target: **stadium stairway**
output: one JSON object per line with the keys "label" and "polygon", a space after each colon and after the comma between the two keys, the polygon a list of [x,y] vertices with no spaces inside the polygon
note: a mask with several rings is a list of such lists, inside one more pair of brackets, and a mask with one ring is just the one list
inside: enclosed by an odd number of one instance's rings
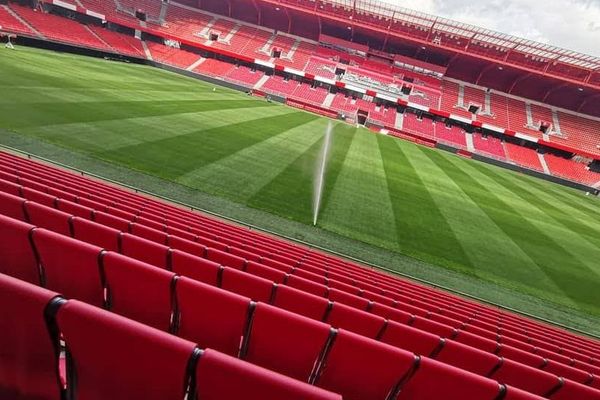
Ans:
{"label": "stadium stairway", "polygon": [[[6,183],[2,186],[4,191],[24,194],[30,199],[26,203],[23,199],[12,198],[14,206],[10,206],[10,195],[4,195],[3,208],[3,213],[32,222],[38,225],[50,228],[59,233],[81,239],[85,238],[87,232],[88,238],[108,238],[106,231],[111,229],[104,226],[105,234],[102,236],[97,233],[102,231],[100,224],[87,221],[86,219],[95,216],[94,220],[100,223],[99,219],[121,227],[125,231],[132,231],[133,235],[126,233],[119,234],[118,231],[113,230],[117,235],[112,241],[107,239],[105,248],[114,248],[128,257],[144,259],[151,261],[157,266],[163,269],[155,269],[155,274],[161,275],[157,271],[165,272],[164,268],[171,269],[175,272],[179,272],[182,255],[181,251],[168,248],[149,241],[134,236],[144,231],[146,236],[161,238],[166,243],[171,242],[165,233],[140,224],[143,220],[137,221],[133,224],[101,211],[95,212],[79,203],[72,203],[64,198],[71,198],[75,195],[62,192],[62,196],[54,197],[48,194],[51,190],[51,186],[46,186],[44,191],[43,184],[34,180],[29,181],[25,178],[18,178],[20,184],[29,183],[29,187]],[[536,380],[532,378],[533,367],[528,369],[518,363],[496,357],[488,357],[473,353],[469,347],[449,339],[441,340],[439,336],[432,335],[424,340],[422,333],[416,327],[423,324],[427,325],[433,322],[413,316],[413,327],[406,327],[391,320],[386,321],[363,311],[360,312],[335,300],[331,302],[313,295],[312,300],[308,301],[309,297],[304,292],[304,300],[295,302],[287,300],[290,308],[298,308],[298,304],[314,304],[316,308],[309,312],[304,309],[303,313],[312,313],[316,320],[322,319],[323,312],[328,312],[327,323],[343,329],[348,325],[349,329],[368,337],[394,343],[394,335],[396,344],[406,342],[410,335],[405,332],[411,331],[415,338],[413,346],[418,346],[423,349],[430,345],[429,351],[423,351],[422,354],[433,354],[435,349],[440,360],[452,364],[454,360],[458,359],[464,369],[476,370],[482,374],[493,370],[494,374],[498,374],[499,380],[510,380],[512,375],[527,378],[528,383],[520,383],[520,385],[529,385],[528,390],[544,394],[553,393],[552,398],[557,398],[570,390],[590,390],[584,386],[579,385],[567,379],[560,379],[555,375],[550,374],[546,371],[536,371],[537,375]],[[211,284],[220,286],[225,289],[252,292],[247,295],[265,302],[276,302],[283,296],[285,303],[285,294],[280,297],[280,293],[302,293],[289,288],[285,289],[283,285],[279,286],[268,280],[257,278],[251,279],[249,273],[239,272],[236,268],[244,269],[248,272],[252,270],[262,270],[264,274],[277,275],[281,276],[282,272],[256,262],[247,261],[225,252],[208,248],[202,250],[206,257],[215,261],[220,261],[229,267],[221,267],[213,263],[211,270],[200,262],[201,258],[188,255],[188,263],[190,258],[196,259],[195,271],[191,268],[186,269],[192,277],[204,276],[196,279],[207,281],[213,280]],[[62,176],[58,181],[64,182],[67,187],[68,177],[80,182],[76,186],[81,188],[85,181],[93,187],[99,188],[103,185],[41,165],[22,160],[3,154],[3,170],[8,165],[16,165],[22,161],[20,169],[32,172],[38,167],[36,172],[48,177],[51,172],[56,173],[55,177]],[[153,320],[136,314],[135,310],[148,308],[138,304],[137,306],[132,306],[133,313],[145,322],[154,326],[159,326],[166,330],[173,329],[172,322],[169,318],[164,318],[161,324]],[[132,195],[114,188],[104,187],[108,192],[122,196],[118,202],[122,203],[124,198],[128,198],[129,204],[135,200],[150,203],[149,199],[143,200],[137,196]],[[118,254],[99,257],[100,247],[91,252],[89,259],[95,264],[101,259],[111,260],[105,267],[114,263],[113,259],[119,259]],[[359,299],[365,302],[365,298],[355,298],[332,287],[329,291],[330,298],[338,296],[348,302],[354,302]],[[311,290],[318,288],[315,283],[309,284],[308,280],[293,275],[294,279],[284,283],[291,286],[295,280],[300,287]],[[167,312],[170,296],[164,295],[162,307],[158,304],[150,309],[163,310],[163,317],[172,315],[173,311]],[[75,217],[38,204],[43,203],[56,206],[58,209],[71,210],[73,213],[84,217]],[[95,299],[92,303],[98,305],[108,302],[108,298],[100,301],[100,294],[88,297]],[[193,243],[181,239],[180,243],[186,243],[192,253],[199,250],[201,246],[189,247]],[[40,231],[43,238],[45,229],[34,230],[33,239],[34,248],[43,247],[35,245],[37,232]],[[60,236],[55,233],[55,243],[48,249],[57,249]],[[52,262],[52,256],[48,262],[41,261],[45,271]],[[131,299],[127,300],[121,300],[121,306],[131,306]],[[153,291],[140,294],[140,298],[152,297]],[[125,298],[123,289],[130,285],[121,285],[121,294],[115,298]],[[372,312],[384,306],[380,306],[371,303]],[[31,274],[25,279],[36,281],[35,274]],[[55,273],[55,277],[62,277],[66,279],[65,273]],[[589,378],[594,376],[582,374],[576,378]],[[558,364],[550,363],[553,368],[561,368]],[[163,287],[171,287],[165,279]],[[4,173],[3,178],[11,178],[10,174]],[[56,195],[60,189],[52,188]],[[121,271],[121,269],[113,267],[112,271]],[[48,284],[44,277],[40,283]],[[478,366],[468,366],[469,361]],[[118,214],[124,216],[125,212],[121,210]],[[168,282],[172,282],[175,278],[171,276]],[[83,279],[88,283],[94,279]],[[321,306],[320,312],[313,312]],[[109,293],[114,293],[114,284],[112,289]],[[214,278],[205,278],[210,274]],[[71,282],[71,287],[78,286]],[[45,236],[52,235],[49,231]],[[96,287],[100,286],[97,279]],[[49,251],[43,254],[53,254]],[[36,187],[42,191],[31,188]],[[69,239],[74,242],[80,243],[75,240]],[[100,202],[95,204],[100,207]],[[287,275],[288,280],[292,275]],[[21,175],[27,173],[21,171]],[[55,283],[61,279],[55,279]],[[67,289],[67,293],[73,289]],[[56,265],[56,255],[54,261]],[[495,375],[491,376],[496,379]]]}

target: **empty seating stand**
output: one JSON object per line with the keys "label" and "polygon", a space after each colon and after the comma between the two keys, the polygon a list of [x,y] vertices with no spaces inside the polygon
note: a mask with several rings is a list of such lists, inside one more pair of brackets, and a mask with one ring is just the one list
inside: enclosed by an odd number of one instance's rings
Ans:
{"label": "empty seating stand", "polygon": [[[0,300],[3,305],[1,320],[3,348],[0,360],[0,393],[1,399],[61,399],[63,391],[68,398],[104,399],[182,399],[187,396],[209,399],[237,399],[241,395],[248,399],[272,398],[270,394],[277,394],[278,398],[328,400],[342,399],[339,395],[244,362],[211,349],[200,350],[195,343],[160,331],[76,300],[67,300],[55,293],[7,276],[0,273]],[[66,351],[66,363],[63,369],[60,353]]]}
{"label": "empty seating stand", "polygon": [[[26,262],[7,257],[11,265],[3,265],[0,272],[25,276],[32,282],[80,300],[101,307],[196,344],[200,348],[208,347],[285,375],[297,382],[301,381],[342,394],[347,398],[384,398],[391,393],[436,397],[414,379],[430,369],[449,381],[460,380],[465,387],[497,388],[492,397],[533,398],[537,395],[558,394],[565,386],[577,393],[593,392],[597,343],[434,291],[255,233],[182,210],[74,175],[0,153],[0,211],[12,214],[0,219],[1,226],[15,232],[11,247],[0,248],[3,253],[18,252]],[[352,348],[363,346],[372,353],[405,352],[413,362],[408,369],[387,374],[375,367],[367,373],[336,360],[348,337]],[[72,249],[75,258],[62,269],[55,248]],[[97,243],[95,235],[80,236],[82,231],[99,230],[109,224],[102,238],[111,249]],[[532,327],[553,334],[551,344],[540,342]],[[493,333],[501,325],[504,336],[500,354]],[[455,396],[466,398],[456,387],[448,386]],[[85,206],[79,203],[82,198],[94,199]],[[532,342],[545,354],[536,355]],[[570,384],[558,386],[559,377]],[[419,370],[422,361],[431,367]],[[86,237],[89,245],[77,240]],[[59,183],[70,181],[72,187]],[[78,279],[85,283],[77,288]],[[518,332],[520,326],[529,327]]]}

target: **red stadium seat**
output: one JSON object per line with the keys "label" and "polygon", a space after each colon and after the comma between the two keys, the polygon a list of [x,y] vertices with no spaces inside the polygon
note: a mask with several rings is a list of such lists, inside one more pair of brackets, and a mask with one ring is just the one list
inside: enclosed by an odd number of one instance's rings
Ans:
{"label": "red stadium seat", "polygon": [[321,297],[284,285],[279,285],[276,290],[273,304],[278,307],[315,320],[320,321],[324,318],[330,304],[330,302],[325,298]]}
{"label": "red stadium seat", "polygon": [[147,226],[137,222],[131,224],[130,229],[132,234],[139,237],[143,238],[162,245],[166,245],[168,241],[168,235],[164,232]]}
{"label": "red stadium seat", "polygon": [[274,284],[272,281],[255,276],[232,268],[225,267],[222,272],[221,285],[220,287],[226,290],[231,291],[250,298],[254,301],[260,302],[269,303],[274,289]]}
{"label": "red stadium seat", "polygon": [[172,312],[172,287],[175,274],[109,251],[102,259],[106,280],[108,295],[108,307],[111,311],[164,331],[170,331]]}
{"label": "red stadium seat", "polygon": [[25,209],[30,223],[38,227],[45,228],[66,236],[71,236],[71,230],[70,223],[71,215],[55,209],[36,203],[27,201],[25,204]]}
{"label": "red stadium seat", "polygon": [[198,383],[197,391],[199,399],[206,400],[236,400],[240,399],[249,400],[283,399],[288,400],[342,400],[341,396],[293,379],[253,365],[211,350],[206,350],[201,356],[198,364],[196,379]]}
{"label": "red stadium seat", "polygon": [[169,247],[153,242],[149,240],[126,233],[121,235],[121,254],[160,268],[167,269],[169,260]]}
{"label": "red stadium seat", "polygon": [[219,272],[221,268],[219,264],[203,258],[189,254],[179,250],[171,250],[171,267],[173,272],[180,275],[215,286],[217,285]]}
{"label": "red stadium seat", "polygon": [[104,291],[101,281],[99,258],[102,249],[93,245],[75,240],[44,229],[36,229],[33,233],[33,242],[37,251],[44,274],[46,287],[61,293],[68,298],[76,299],[100,307],[104,306]]}
{"label": "red stadium seat", "polygon": [[317,295],[323,297],[327,294],[327,287],[324,285],[316,283],[300,277],[294,275],[290,275],[284,283],[290,286],[303,291]]}
{"label": "red stadium seat", "polygon": [[486,376],[501,364],[502,359],[493,353],[488,353],[478,349],[473,348],[452,340],[446,340],[443,346],[439,352],[434,358],[437,360],[477,374],[479,375]]}
{"label": "red stadium seat", "polygon": [[117,252],[119,251],[120,232],[113,228],[108,227],[92,221],[78,217],[72,218],[73,237],[78,240],[98,246],[106,250]]}
{"label": "red stadium seat", "polygon": [[286,273],[282,271],[276,269],[253,261],[248,261],[246,268],[246,272],[269,280],[274,282],[278,284],[282,283],[286,277]]}
{"label": "red stadium seat", "polygon": [[16,219],[23,221],[27,220],[25,216],[24,210],[24,206],[25,200],[21,197],[0,191],[0,214]]}
{"label": "red stadium seat", "polygon": [[250,362],[302,381],[307,382],[315,370],[320,356],[330,335],[330,326],[268,305],[259,303],[256,307],[252,321],[246,352],[243,358]]}
{"label": "red stadium seat", "polygon": [[234,268],[239,270],[243,270],[246,264],[246,260],[242,258],[225,252],[220,250],[214,249],[209,247],[207,251],[207,258],[212,261],[220,263],[224,266]]}
{"label": "red stadium seat", "polygon": [[56,203],[57,209],[68,214],[69,214],[89,220],[92,218],[93,209],[84,206],[67,200],[62,199],[58,199]]}
{"label": "red stadium seat", "polygon": [[408,382],[401,387],[397,400],[420,399],[471,400],[493,400],[498,399],[502,389],[497,382],[436,361],[428,358],[421,358],[419,367],[413,377],[408,380]]}
{"label": "red stadium seat", "polygon": [[5,275],[0,274],[0,398],[8,400],[30,399],[49,400],[61,400],[58,372],[58,337],[51,338],[44,316],[47,305],[59,295],[55,293],[32,285]]}
{"label": "red stadium seat", "polygon": [[334,302],[333,306],[328,315],[326,322],[330,324],[335,328],[342,328],[370,338],[376,338],[385,326],[385,319],[382,317],[364,312],[358,309],[339,303]]}
{"label": "red stadium seat", "polygon": [[416,358],[412,353],[398,349],[382,343],[371,340],[344,330],[339,330],[334,341],[331,349],[325,360],[324,367],[316,383],[319,387],[341,394],[346,400],[360,400],[364,399],[377,400],[383,400],[394,397],[392,395],[403,376],[413,368]]}
{"label": "red stadium seat", "polygon": [[366,310],[368,307],[370,302],[366,299],[350,293],[339,290],[340,289],[330,288],[328,294],[330,300],[336,303],[341,303],[356,309],[362,310]]}
{"label": "red stadium seat", "polygon": [[594,389],[588,386],[583,385],[569,380],[565,380],[563,386],[554,394],[549,397],[550,399],[555,400],[600,400],[600,391]]}
{"label": "red stadium seat", "polygon": [[74,369],[76,383],[70,390],[74,392],[75,398],[94,400],[128,400],[133,399],[180,400],[184,398],[186,391],[186,375],[190,359],[196,347],[194,343],[185,340],[77,301],[69,301],[58,310],[57,320],[73,362],[70,367]]}
{"label": "red stadium seat", "polygon": [[184,338],[198,343],[200,347],[209,347],[233,356],[237,356],[239,352],[250,309],[250,299],[180,276],[176,284],[176,295],[178,307],[178,328],[177,335]]}
{"label": "red stadium seat", "polygon": [[121,232],[128,232],[129,230],[130,221],[118,217],[107,213],[95,210],[93,217],[94,221],[100,224],[117,230]]}
{"label": "red stadium seat", "polygon": [[41,284],[41,278],[37,260],[34,252],[29,241],[30,235],[34,227],[24,222],[16,220],[0,214],[0,272],[18,279],[35,284]]}
{"label": "red stadium seat", "polygon": [[57,199],[56,197],[42,191],[37,190],[30,187],[22,187],[21,191],[22,197],[32,202],[52,208],[55,208]]}
{"label": "red stadium seat", "polygon": [[527,391],[537,395],[544,396],[560,385],[560,380],[556,375],[528,366],[519,363],[508,359],[504,359],[499,369],[489,376],[500,383],[507,384]]}
{"label": "red stadium seat", "polygon": [[394,321],[388,321],[387,326],[380,340],[385,343],[392,345],[392,346],[408,350],[418,355],[428,356],[439,346],[441,340],[439,336],[423,331],[417,329],[410,326],[398,323]]}

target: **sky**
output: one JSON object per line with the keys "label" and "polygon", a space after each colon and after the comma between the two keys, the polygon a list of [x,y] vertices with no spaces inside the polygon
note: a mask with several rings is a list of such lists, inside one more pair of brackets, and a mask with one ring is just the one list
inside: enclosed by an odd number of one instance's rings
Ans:
{"label": "sky", "polygon": [[384,2],[463,22],[513,35],[596,56],[600,56],[600,0],[417,0],[380,0]]}

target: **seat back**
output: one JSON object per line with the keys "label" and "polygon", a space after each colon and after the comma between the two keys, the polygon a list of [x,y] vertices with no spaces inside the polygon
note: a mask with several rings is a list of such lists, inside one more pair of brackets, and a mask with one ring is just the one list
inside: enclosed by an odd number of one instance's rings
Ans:
{"label": "seat back", "polygon": [[71,232],[70,221],[71,215],[47,206],[32,202],[26,201],[25,207],[29,222],[38,227],[47,229],[66,236],[71,236]]}
{"label": "seat back", "polygon": [[274,289],[274,284],[272,281],[249,274],[233,268],[225,267],[222,273],[221,288],[249,297],[254,301],[260,302],[269,303]]}
{"label": "seat back", "polygon": [[326,313],[329,306],[329,301],[325,298],[296,289],[286,285],[279,285],[276,290],[273,304],[277,307],[293,312],[318,321],[322,321]]}
{"label": "seat back", "polygon": [[75,239],[98,246],[106,250],[117,252],[119,251],[119,238],[120,232],[117,230],[83,218],[77,217],[72,218],[73,234]]}
{"label": "seat back", "polygon": [[318,386],[334,392],[342,394],[344,399],[355,400],[363,399],[384,400],[394,392],[402,377],[413,368],[416,358],[413,353],[398,349],[383,343],[340,329],[336,336],[331,349],[325,360],[323,369],[316,383]]}
{"label": "seat back", "polygon": [[560,380],[556,375],[528,366],[519,363],[508,359],[504,359],[500,368],[490,377],[503,384],[508,384],[538,395],[542,396],[550,392],[560,384]]}
{"label": "seat back", "polygon": [[34,227],[24,222],[0,214],[0,272],[18,279],[35,284],[40,284],[40,273],[35,255],[30,242],[30,234]]}
{"label": "seat back", "polygon": [[160,268],[167,269],[168,265],[168,257],[169,249],[167,246],[156,243],[149,240],[126,233],[123,233],[121,239],[121,253],[127,256]]}
{"label": "seat back", "polygon": [[177,336],[193,341],[203,348],[209,347],[233,356],[238,356],[247,324],[250,307],[250,299],[185,277],[180,277],[176,284],[176,295],[179,314]]}
{"label": "seat back", "polygon": [[387,327],[380,339],[381,341],[390,345],[410,351],[418,355],[429,356],[440,344],[441,339],[439,336],[419,330],[413,327],[393,321],[388,321]]}
{"label": "seat back", "polygon": [[93,400],[129,400],[133,399],[158,400],[180,400],[184,398],[188,382],[187,375],[188,364],[196,344],[78,301],[71,300],[61,307],[57,314],[58,325],[62,333],[72,361],[68,368],[74,371],[76,379],[69,389],[74,392],[74,398]]}
{"label": "seat back", "polygon": [[27,220],[24,213],[24,206],[25,200],[19,196],[0,191],[0,215],[2,215],[22,221],[26,221]]}
{"label": "seat back", "polygon": [[170,331],[172,316],[172,286],[175,274],[116,253],[108,252],[102,259],[108,292],[108,308],[114,312],[161,330]]}
{"label": "seat back", "polygon": [[28,399],[55,400],[60,400],[60,388],[58,374],[58,337],[52,339],[45,321],[45,310],[48,304],[59,295],[55,293],[0,273],[0,335],[1,339],[0,350],[0,398],[8,400]]}
{"label": "seat back", "polygon": [[458,400],[495,400],[500,394],[502,389],[498,382],[474,374],[442,363],[428,358],[423,357],[417,370],[413,377],[409,379],[407,383],[402,386],[397,400],[412,399],[435,399]]}
{"label": "seat back", "polygon": [[32,235],[33,242],[38,253],[45,280],[45,287],[61,293],[68,298],[77,299],[96,306],[102,307],[104,303],[104,294],[99,265],[99,258],[102,248],[43,229],[35,229]]}
{"label": "seat back", "polygon": [[198,363],[196,379],[198,383],[197,391],[199,400],[236,400],[240,399],[251,400],[279,399],[292,400],[341,400],[341,396],[279,374],[274,372],[242,361],[209,349],[202,354]]}
{"label": "seat back", "polygon": [[342,328],[370,338],[376,338],[384,327],[385,319],[382,317],[368,313],[344,304],[334,302],[333,306],[329,314],[326,322],[330,324],[335,328]]}
{"label": "seat back", "polygon": [[318,361],[330,334],[330,326],[259,302],[256,307],[252,321],[251,331],[248,340],[248,346],[246,350],[245,359],[250,362],[305,382],[309,380],[317,365]]}

